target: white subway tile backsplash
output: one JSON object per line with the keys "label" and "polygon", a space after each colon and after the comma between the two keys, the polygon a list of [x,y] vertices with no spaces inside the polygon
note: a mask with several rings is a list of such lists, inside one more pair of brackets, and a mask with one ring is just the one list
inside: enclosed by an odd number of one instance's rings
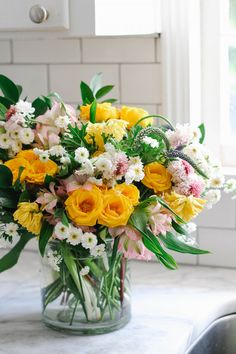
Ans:
{"label": "white subway tile backsplash", "polygon": [[161,103],[161,83],[160,64],[127,64],[121,65],[121,99],[123,102],[127,102],[131,103],[136,102],[142,104],[142,103],[151,104],[156,104]]}
{"label": "white subway tile backsplash", "polygon": [[134,38],[88,38],[82,40],[83,50],[83,62],[90,63],[136,63],[155,62],[155,38]]}
{"label": "white subway tile backsplash", "polygon": [[72,65],[50,65],[49,71],[50,89],[57,92],[62,96],[65,101],[72,102],[78,102],[80,99],[80,82],[81,80],[85,81],[89,83],[91,79],[96,73],[101,72],[103,73],[103,81],[104,85],[110,84],[114,84],[115,87],[107,97],[111,97],[119,99],[119,74],[118,65],[97,65],[87,64],[76,65],[70,64]]}
{"label": "white subway tile backsplash", "polygon": [[220,202],[218,204],[214,205],[212,209],[207,209],[205,208],[203,212],[200,214],[196,220],[197,225],[201,227],[201,226],[205,227],[226,228],[235,228],[236,224],[236,204],[235,200],[232,200],[230,196],[223,193],[222,194],[222,198]]}
{"label": "white subway tile backsplash", "polygon": [[10,63],[11,61],[11,54],[10,41],[5,40],[1,40],[0,43],[0,63]]}
{"label": "white subway tile backsplash", "polygon": [[203,255],[199,256],[199,264],[202,265],[221,266],[232,267],[236,267],[236,230],[218,229],[204,228],[200,228],[198,232],[199,238],[199,243],[202,249],[210,250],[211,254]]}
{"label": "white subway tile backsplash", "polygon": [[16,63],[78,63],[81,61],[80,44],[80,39],[60,39],[58,40],[17,40],[13,41],[13,61]]}
{"label": "white subway tile backsplash", "polygon": [[38,96],[48,94],[47,77],[47,71],[45,65],[0,65],[0,73],[7,76],[15,82],[23,86],[23,92],[22,97],[26,96],[30,99],[34,99]]}

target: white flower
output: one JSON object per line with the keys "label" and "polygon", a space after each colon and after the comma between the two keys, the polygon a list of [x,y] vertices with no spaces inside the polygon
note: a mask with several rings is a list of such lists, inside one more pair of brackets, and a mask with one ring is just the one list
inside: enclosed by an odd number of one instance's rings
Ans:
{"label": "white flower", "polygon": [[90,232],[87,232],[83,234],[82,239],[82,246],[87,249],[91,249],[95,247],[97,244],[97,239],[96,235]]}
{"label": "white flower", "polygon": [[15,129],[9,132],[11,138],[13,139],[17,139],[18,141],[20,133],[20,129],[18,128],[16,129]]}
{"label": "white flower", "polygon": [[50,148],[49,153],[52,156],[60,157],[64,155],[66,155],[66,150],[60,145],[54,145],[54,146]]}
{"label": "white flower", "polygon": [[81,276],[84,276],[88,274],[90,270],[91,269],[87,266],[86,266],[82,268],[79,273]]}
{"label": "white flower", "polygon": [[19,137],[19,138],[22,143],[27,145],[32,143],[34,139],[34,133],[32,129],[30,128],[23,128],[20,130]]}
{"label": "white flower", "polygon": [[134,165],[131,165],[128,170],[125,176],[125,180],[130,178],[127,176],[130,176],[134,179],[132,180],[137,182],[141,181],[144,177],[145,175],[143,171],[143,166],[142,166],[138,164]]}
{"label": "white flower", "polygon": [[16,223],[11,222],[7,224],[4,227],[4,233],[8,235],[8,236],[15,237],[19,236],[19,235],[17,231],[19,227],[18,226]]}
{"label": "white flower", "polygon": [[66,116],[60,116],[56,118],[54,124],[55,122],[55,125],[59,128],[66,129],[71,122],[70,123],[70,119],[69,117],[65,115]]}
{"label": "white flower", "polygon": [[209,209],[211,209],[213,205],[217,203],[221,198],[221,194],[220,190],[212,190],[214,189],[207,191],[204,196],[204,198],[207,202],[206,207]]}
{"label": "white flower", "polygon": [[35,109],[30,102],[21,100],[18,100],[20,101],[16,103],[15,107],[17,112],[21,114],[25,117],[25,116],[29,116],[33,114],[35,110]]}
{"label": "white flower", "polygon": [[86,148],[82,147],[75,149],[75,161],[80,162],[78,163],[83,163],[87,161],[89,157],[89,152]]}
{"label": "white flower", "polygon": [[4,149],[8,149],[9,148],[11,144],[11,140],[8,134],[4,133],[5,134],[0,134],[0,148]]}
{"label": "white flower", "polygon": [[213,188],[221,188],[223,186],[225,179],[224,175],[219,173],[220,174],[217,174],[211,178],[210,182],[210,186]]}
{"label": "white flower", "polygon": [[105,244],[102,244],[98,245],[91,249],[90,252],[91,256],[98,257],[100,257],[104,255],[105,251]]}
{"label": "white flower", "polygon": [[72,245],[79,245],[77,244],[81,243],[82,238],[83,234],[82,230],[78,228],[71,226],[69,231],[69,235],[67,239],[67,242],[71,244]]}
{"label": "white flower", "polygon": [[71,160],[70,160],[69,156],[62,156],[60,159],[60,163],[64,164],[62,165],[66,165],[70,164]]}
{"label": "white flower", "polygon": [[183,225],[184,229],[190,234],[196,231],[197,229],[197,225],[195,223],[191,222],[190,222],[187,224]]}
{"label": "white flower", "polygon": [[57,238],[61,240],[67,239],[69,235],[70,230],[69,227],[65,226],[62,222],[58,222],[54,228],[54,232]]}
{"label": "white flower", "polygon": [[150,137],[145,136],[143,139],[143,142],[147,145],[151,146],[153,148],[158,148],[159,146],[159,142],[157,140]]}
{"label": "white flower", "polygon": [[47,151],[43,151],[43,152],[39,154],[39,160],[43,162],[47,162],[49,159],[49,152]]}
{"label": "white flower", "polygon": [[10,248],[12,245],[12,240],[11,240],[8,238],[0,237],[0,248]]}
{"label": "white flower", "polygon": [[88,175],[92,176],[94,172],[94,168],[90,160],[86,160],[82,165],[80,169],[75,171],[75,174],[80,176],[81,175]]}
{"label": "white flower", "polygon": [[142,162],[139,156],[134,156],[136,157],[131,157],[129,160],[129,165],[138,165],[143,166]]}
{"label": "white flower", "polygon": [[58,272],[60,271],[60,270],[59,266],[62,261],[62,257],[59,255],[58,255],[56,251],[52,252],[53,251],[49,251],[46,256],[47,258],[48,263],[51,267],[54,270]]}
{"label": "white flower", "polygon": [[116,150],[113,144],[109,143],[106,143],[104,146],[106,152],[110,153],[108,154],[112,154],[116,153]]}
{"label": "white flower", "polygon": [[230,178],[232,179],[228,179],[225,184],[224,187],[224,192],[227,193],[232,193],[236,192],[236,179]]}
{"label": "white flower", "polygon": [[131,169],[129,169],[125,175],[125,182],[127,185],[131,184],[134,180],[135,176],[135,172]]}
{"label": "white flower", "polygon": [[112,170],[112,162],[108,159],[104,157],[101,157],[96,160],[95,165],[98,171],[104,172],[108,172]]}
{"label": "white flower", "polygon": [[22,143],[20,141],[14,140],[12,141],[11,142],[11,146],[10,146],[12,151],[16,154],[17,153],[21,151],[22,149]]}

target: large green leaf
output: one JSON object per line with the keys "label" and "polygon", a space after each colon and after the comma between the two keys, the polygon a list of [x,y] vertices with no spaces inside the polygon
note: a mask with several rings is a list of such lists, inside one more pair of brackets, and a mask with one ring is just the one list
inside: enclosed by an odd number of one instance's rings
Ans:
{"label": "large green leaf", "polygon": [[100,72],[98,73],[92,78],[90,83],[90,87],[94,95],[95,95],[97,91],[101,88],[102,84],[102,73]]}
{"label": "large green leaf", "polygon": [[144,208],[136,207],[134,211],[129,220],[129,224],[130,224],[134,227],[139,229],[139,230],[143,231],[146,229],[148,221],[148,215]]}
{"label": "large green leaf", "polygon": [[35,109],[34,115],[37,117],[44,114],[47,111],[48,107],[47,103],[43,100],[41,98],[37,98],[33,101],[32,105]]}
{"label": "large green leaf", "polygon": [[200,144],[204,144],[203,143],[205,139],[205,127],[204,123],[203,123],[198,126],[198,127],[201,133],[201,138],[200,136],[199,142]]}
{"label": "large green leaf", "polygon": [[185,230],[187,229],[185,229],[173,220],[172,221],[172,226],[174,230],[178,233],[184,235],[188,235],[189,233]]}
{"label": "large green leaf", "polygon": [[3,120],[1,119],[5,120],[5,116],[7,111],[7,109],[1,102],[0,105],[0,120]]}
{"label": "large green leaf", "polygon": [[14,105],[14,102],[8,98],[0,96],[0,103],[4,105],[8,110],[13,103]]}
{"label": "large green leaf", "polygon": [[96,99],[99,99],[104,96],[111,91],[114,87],[114,85],[109,85],[105,86],[101,88],[97,91],[96,96],[95,94]]}
{"label": "large green leaf", "polygon": [[12,186],[13,178],[13,177],[12,173],[10,169],[4,165],[0,165],[0,187],[1,189],[8,188]]}
{"label": "large green leaf", "polygon": [[0,189],[0,207],[2,207],[12,209],[16,208],[18,199],[17,193],[12,189]]}
{"label": "large green leaf", "polygon": [[18,90],[19,98],[21,94],[23,89],[21,85],[16,85],[16,86]]}
{"label": "large green leaf", "polygon": [[169,232],[168,233],[167,231],[166,236],[159,236],[163,243],[168,249],[181,253],[186,253],[198,255],[199,254],[207,254],[211,252],[204,250],[202,250],[200,249],[187,244],[179,240],[176,236]]}
{"label": "large green leaf", "polygon": [[80,87],[82,100],[83,102],[83,104],[88,104],[86,103],[91,104],[94,100],[94,96],[92,90],[90,88],[85,82],[81,81]]}
{"label": "large green leaf", "polygon": [[0,259],[0,273],[6,270],[11,268],[16,264],[17,264],[19,257],[26,244],[33,238],[36,236],[30,233],[26,232],[20,236],[20,239],[16,245],[4,256]]}
{"label": "large green leaf", "polygon": [[97,102],[95,98],[90,108],[90,120],[92,123],[96,123],[96,116]]}
{"label": "large green leaf", "polygon": [[19,97],[19,92],[17,87],[10,79],[3,75],[0,75],[0,88],[3,93],[3,95],[7,98],[11,100],[15,103],[18,101]]}
{"label": "large green leaf", "polygon": [[45,250],[45,249],[48,242],[52,235],[54,228],[54,226],[50,224],[45,220],[43,223],[40,233],[39,238],[39,247],[40,253],[43,258]]}

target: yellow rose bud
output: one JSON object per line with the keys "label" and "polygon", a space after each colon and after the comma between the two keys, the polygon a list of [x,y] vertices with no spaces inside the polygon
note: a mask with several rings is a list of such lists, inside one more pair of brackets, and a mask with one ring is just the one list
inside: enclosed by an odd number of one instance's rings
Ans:
{"label": "yellow rose bud", "polygon": [[[95,122],[101,122],[106,121],[110,119],[115,119],[119,118],[119,114],[117,108],[112,106],[111,103],[106,102],[104,103],[97,103],[95,120],[97,121]],[[90,109],[91,105],[89,104],[87,104],[80,107],[80,116],[82,120],[90,120]]]}
{"label": "yellow rose bud", "polygon": [[145,177],[142,181],[143,184],[149,188],[153,189],[156,193],[165,191],[171,188],[171,175],[164,166],[160,164],[157,162],[152,162],[154,163],[147,164],[144,168]]}
{"label": "yellow rose bud", "polygon": [[115,190],[120,192],[123,195],[130,199],[131,203],[135,206],[139,203],[140,193],[138,189],[135,185],[131,184],[127,185],[126,183],[124,183],[116,185]]}
{"label": "yellow rose bud", "polygon": [[103,199],[103,206],[102,211],[98,218],[98,222],[102,225],[109,227],[115,227],[119,226],[126,225],[134,209],[130,199],[119,193],[115,190],[111,189],[106,193],[104,194]]}
{"label": "yellow rose bud", "polygon": [[67,214],[72,221],[79,225],[88,226],[93,226],[95,225],[100,214],[102,209],[102,195],[101,191],[97,187],[93,185],[91,189],[79,189],[73,192],[65,202]]}
{"label": "yellow rose bud", "polygon": [[178,194],[174,192],[170,193],[172,194],[165,194],[165,200],[170,207],[171,209],[185,221],[188,222],[193,218],[197,216],[202,210],[206,202],[204,199],[193,197],[195,196],[186,196]]}
{"label": "yellow rose bud", "polygon": [[27,202],[23,202],[18,204],[18,209],[14,212],[13,216],[15,221],[16,221],[30,232],[36,235],[39,235],[40,233],[41,228],[42,224],[42,219],[43,215],[42,212],[40,212],[38,204],[34,202],[34,203]]}
{"label": "yellow rose bud", "polygon": [[[133,126],[142,118],[149,115],[149,113],[143,109],[141,108],[134,107],[122,106],[121,110],[120,111],[120,119],[127,121],[129,123],[128,128],[129,129]],[[138,124],[145,128],[153,123],[153,118],[147,118]]]}

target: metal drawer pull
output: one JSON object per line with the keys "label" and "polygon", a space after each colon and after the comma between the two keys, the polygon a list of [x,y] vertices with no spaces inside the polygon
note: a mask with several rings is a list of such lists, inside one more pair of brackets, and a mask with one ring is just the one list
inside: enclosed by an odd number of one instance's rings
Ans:
{"label": "metal drawer pull", "polygon": [[49,15],[48,11],[42,6],[38,5],[35,5],[31,7],[29,12],[29,16],[32,22],[38,24],[45,22],[48,19]]}

